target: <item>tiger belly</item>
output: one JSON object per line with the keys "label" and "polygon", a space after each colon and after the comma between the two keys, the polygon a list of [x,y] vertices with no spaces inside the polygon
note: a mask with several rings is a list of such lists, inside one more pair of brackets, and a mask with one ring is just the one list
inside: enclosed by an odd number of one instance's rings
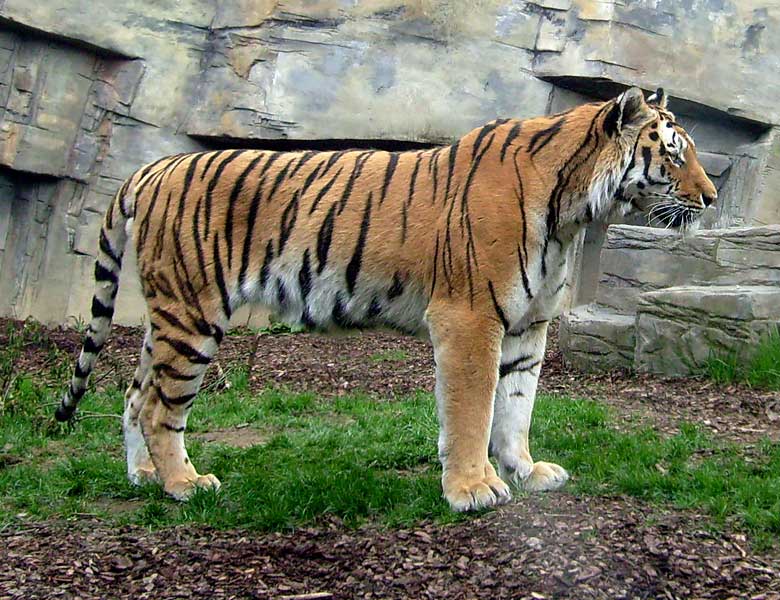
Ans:
{"label": "tiger belly", "polygon": [[327,268],[321,273],[316,273],[305,258],[300,262],[278,260],[256,281],[246,285],[242,293],[247,302],[261,304],[274,312],[284,321],[292,325],[301,325],[309,329],[322,330],[387,327],[415,335],[424,329],[423,319],[428,299],[422,285],[409,279],[401,282],[396,276],[388,281],[384,278],[372,277],[366,272],[362,273],[359,281],[350,292],[346,283],[343,268]]}

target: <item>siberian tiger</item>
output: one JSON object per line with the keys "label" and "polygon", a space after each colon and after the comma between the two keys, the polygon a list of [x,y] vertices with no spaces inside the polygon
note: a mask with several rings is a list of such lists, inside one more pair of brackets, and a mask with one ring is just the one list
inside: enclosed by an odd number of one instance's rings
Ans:
{"label": "siberian tiger", "polygon": [[[632,87],[613,100],[587,104],[563,113],[526,120],[498,119],[469,133],[449,146],[417,151],[299,151],[227,150],[169,156],[141,168],[121,186],[107,212],[99,240],[91,320],[71,383],[55,416],[61,421],[71,418],[110,329],[125,243],[132,237],[149,320],[139,364],[126,395],[123,423],[129,479],[135,483],[157,481],[176,499],[185,500],[198,488],[219,488],[216,476],[195,471],[184,445],[185,424],[207,366],[214,356],[233,312],[244,303],[259,302],[314,329],[390,326],[412,334],[427,330],[434,349],[443,495],[455,511],[471,510],[509,501],[511,484],[533,491],[559,488],[569,476],[560,465],[532,460],[528,435],[549,320],[554,316],[565,283],[567,249],[580,229],[615,212],[643,211],[669,227],[691,227],[717,194],[699,163],[693,141],[667,109],[663,89],[646,100],[640,90]],[[489,452],[497,460],[498,474],[489,460]]]}

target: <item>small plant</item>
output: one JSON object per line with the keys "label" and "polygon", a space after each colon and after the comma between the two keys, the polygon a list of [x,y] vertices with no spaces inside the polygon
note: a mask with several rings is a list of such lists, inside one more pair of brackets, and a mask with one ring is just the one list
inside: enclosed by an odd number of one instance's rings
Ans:
{"label": "small plant", "polygon": [[776,329],[761,337],[756,345],[747,356],[736,351],[711,355],[703,367],[704,374],[718,384],[743,383],[755,388],[772,389],[776,390],[780,389],[780,331]]}
{"label": "small plant", "polygon": [[402,349],[394,349],[380,352],[370,355],[369,359],[374,362],[380,363],[381,362],[402,362],[408,360],[408,355]]}

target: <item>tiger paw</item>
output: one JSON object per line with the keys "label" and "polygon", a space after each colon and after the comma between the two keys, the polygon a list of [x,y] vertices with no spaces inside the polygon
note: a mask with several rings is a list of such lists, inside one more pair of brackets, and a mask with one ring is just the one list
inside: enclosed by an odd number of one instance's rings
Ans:
{"label": "tiger paw", "polygon": [[452,509],[457,512],[462,512],[486,508],[509,502],[511,498],[511,493],[506,483],[494,475],[487,475],[480,479],[472,480],[447,475],[443,480],[443,494]]}
{"label": "tiger paw", "polygon": [[212,474],[197,475],[195,479],[190,479],[166,483],[164,487],[165,492],[178,501],[187,501],[200,489],[216,491],[220,489],[221,484],[217,477]]}
{"label": "tiger paw", "polygon": [[531,472],[522,484],[523,489],[527,491],[549,491],[561,488],[569,480],[569,475],[566,470],[557,464],[538,461],[534,464]]}
{"label": "tiger paw", "polygon": [[151,466],[137,467],[131,470],[128,470],[128,478],[131,483],[136,486],[140,486],[152,483],[159,483],[159,477],[156,470],[153,465]]}

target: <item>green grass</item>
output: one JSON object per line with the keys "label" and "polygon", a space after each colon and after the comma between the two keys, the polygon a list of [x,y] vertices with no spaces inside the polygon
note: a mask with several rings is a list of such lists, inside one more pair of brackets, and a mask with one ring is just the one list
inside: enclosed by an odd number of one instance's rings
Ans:
{"label": "green grass", "polygon": [[[67,517],[88,512],[117,522],[156,527],[192,522],[224,528],[283,529],[317,522],[335,515],[353,525],[368,521],[389,525],[409,525],[424,519],[447,521],[468,518],[451,514],[440,496],[440,471],[436,454],[437,426],[433,396],[422,393],[394,401],[382,401],[358,395],[329,400],[275,389],[252,394],[242,371],[229,372],[231,387],[223,392],[205,391],[197,402],[190,421],[190,452],[201,472],[214,472],[224,483],[221,493],[201,492],[185,505],[168,500],[156,485],[136,489],[126,481],[119,419],[95,415],[119,415],[123,399],[119,389],[87,394],[79,412],[90,416],[69,429],[56,425],[51,417],[58,391],[46,378],[16,377],[7,389],[0,424],[0,524],[11,524],[21,512],[29,518]],[[542,395],[537,401],[531,445],[536,458],[562,463],[574,476],[567,491],[580,495],[630,495],[654,505],[694,509],[708,515],[712,527],[728,525],[750,532],[760,544],[768,544],[780,534],[780,444],[764,441],[749,449],[711,437],[693,425],[683,425],[678,436],[663,436],[647,427],[622,422],[623,430],[616,427],[619,417],[597,402]],[[259,444],[245,449],[197,439],[198,433],[237,427],[258,432]]]}
{"label": "green grass", "polygon": [[391,350],[388,350],[376,353],[369,356],[369,360],[379,363],[384,362],[402,362],[407,360],[408,356],[406,352],[400,349],[395,349]]}
{"label": "green grass", "polygon": [[706,362],[703,368],[704,374],[719,384],[744,383],[752,387],[773,390],[780,390],[780,332],[775,331],[761,338],[748,357],[736,352],[721,354],[713,354]]}

